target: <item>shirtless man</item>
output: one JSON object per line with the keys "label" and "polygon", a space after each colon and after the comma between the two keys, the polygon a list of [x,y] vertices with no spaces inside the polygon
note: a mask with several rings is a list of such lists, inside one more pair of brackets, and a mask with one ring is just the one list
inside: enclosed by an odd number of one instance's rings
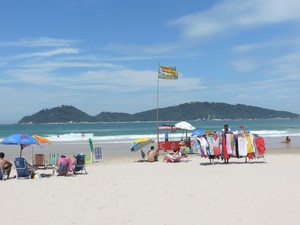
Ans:
{"label": "shirtless man", "polygon": [[12,164],[8,161],[4,159],[5,155],[3,152],[0,152],[0,165],[2,169],[3,173],[3,180],[4,178],[4,174],[8,175],[7,176],[7,179],[9,179],[9,177],[11,170]]}
{"label": "shirtless man", "polygon": [[158,161],[157,156],[158,158],[158,153],[154,148],[154,146],[151,146],[151,147],[147,154],[147,158],[148,162],[151,162]]}

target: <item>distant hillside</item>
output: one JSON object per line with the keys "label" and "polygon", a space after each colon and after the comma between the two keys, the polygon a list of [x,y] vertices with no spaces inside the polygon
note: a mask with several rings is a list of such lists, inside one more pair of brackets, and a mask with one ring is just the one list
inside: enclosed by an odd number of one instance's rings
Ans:
{"label": "distant hillside", "polygon": [[95,118],[82,111],[75,108],[76,107],[63,105],[62,106],[53,108],[51,109],[44,109],[30,116],[26,116],[21,119],[18,123],[33,123],[37,124],[40,123],[58,123],[79,122],[94,122]]}
{"label": "distant hillside", "polygon": [[[162,108],[159,109],[159,121],[166,121],[197,120],[231,119],[260,119],[283,118],[300,118],[299,114],[292,113],[284,111],[271,110],[258,107],[239,104],[234,105],[223,103],[195,102],[192,102],[170,107]],[[101,112],[95,116],[91,116],[84,112],[72,106],[63,105],[49,109],[44,109],[30,116],[23,117],[18,123],[59,123],[82,122],[120,122],[143,121],[156,121],[156,109],[141,112],[133,114],[110,112]]]}

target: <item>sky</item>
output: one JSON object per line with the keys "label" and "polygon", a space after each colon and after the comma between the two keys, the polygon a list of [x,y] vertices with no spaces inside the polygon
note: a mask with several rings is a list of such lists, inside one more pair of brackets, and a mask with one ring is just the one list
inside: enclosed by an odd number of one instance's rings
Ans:
{"label": "sky", "polygon": [[[221,102],[231,104],[242,104],[277,110],[287,111],[300,114],[300,0],[251,0],[247,1],[233,0],[125,0],[0,0],[0,124],[16,123],[25,116],[32,115],[43,109],[48,109],[63,105],[71,105],[93,116],[103,112],[118,112],[133,113],[191,102]],[[175,66],[179,74],[178,80],[157,79],[159,65]]]}

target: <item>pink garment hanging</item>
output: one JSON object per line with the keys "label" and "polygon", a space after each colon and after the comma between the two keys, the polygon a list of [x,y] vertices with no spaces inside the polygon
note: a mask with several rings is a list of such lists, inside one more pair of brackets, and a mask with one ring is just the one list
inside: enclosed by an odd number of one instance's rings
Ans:
{"label": "pink garment hanging", "polygon": [[229,155],[232,155],[232,145],[231,147],[232,134],[226,134],[226,148]]}

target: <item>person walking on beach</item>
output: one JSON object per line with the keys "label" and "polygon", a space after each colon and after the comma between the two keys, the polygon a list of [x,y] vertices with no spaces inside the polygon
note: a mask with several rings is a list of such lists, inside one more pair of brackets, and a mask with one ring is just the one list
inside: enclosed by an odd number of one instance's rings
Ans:
{"label": "person walking on beach", "polygon": [[9,179],[9,176],[11,171],[12,163],[11,163],[8,161],[4,159],[5,155],[3,152],[0,152],[0,166],[3,172],[3,178],[4,180],[4,175],[7,175],[7,179]]}

